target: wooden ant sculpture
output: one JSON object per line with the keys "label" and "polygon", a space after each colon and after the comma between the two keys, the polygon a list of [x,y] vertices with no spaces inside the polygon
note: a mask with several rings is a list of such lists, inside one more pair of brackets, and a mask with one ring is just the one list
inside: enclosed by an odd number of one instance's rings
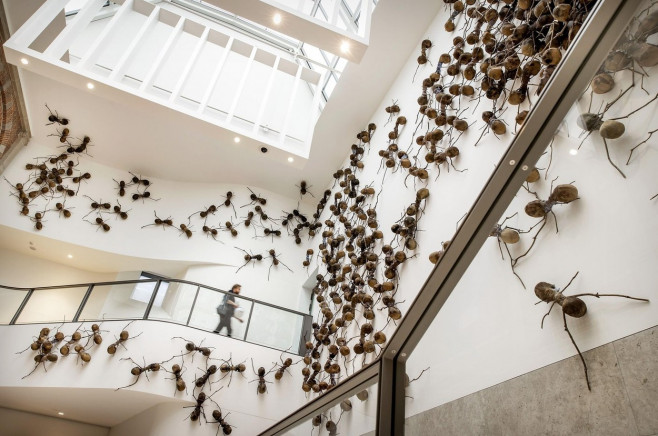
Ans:
{"label": "wooden ant sculpture", "polygon": [[187,393],[187,388],[186,383],[182,377],[185,370],[181,365],[173,364],[171,371],[164,370],[171,373],[172,373],[173,377],[167,379],[175,380],[176,389],[174,392],[174,396],[177,390],[179,392],[186,391]]}
{"label": "wooden ant sculpture", "polygon": [[251,224],[254,216],[254,212],[253,211],[249,211],[247,214],[247,216],[243,218],[241,218],[245,220],[243,222],[245,227],[249,227]]}
{"label": "wooden ant sculpture", "polygon": [[59,214],[64,216],[64,218],[70,218],[71,216],[70,208],[65,208],[65,203],[59,202],[57,202],[55,206],[55,210],[57,210]]}
{"label": "wooden ant sculpture", "polygon": [[185,347],[187,353],[180,356],[183,356],[192,353],[197,352],[201,353],[204,357],[208,358],[211,354],[214,348],[208,347],[202,347],[201,345],[197,345],[193,342],[182,337],[175,336],[171,339],[181,339],[186,342]]}
{"label": "wooden ant sculpture", "polygon": [[552,210],[555,205],[566,204],[570,203],[578,199],[578,190],[574,185],[570,184],[557,185],[553,190],[551,182],[551,193],[548,200],[541,200],[536,192],[530,190],[524,186],[525,189],[537,198],[525,205],[525,210],[526,214],[532,217],[541,218],[541,221],[531,227],[528,232],[532,231],[535,227],[539,225],[538,229],[532,238],[532,242],[528,248],[524,253],[513,259],[512,266],[516,266],[519,260],[527,255],[533,247],[538,236],[546,225],[548,214],[552,214],[555,220],[556,232],[559,231],[557,222],[557,218]]}
{"label": "wooden ant sculpture", "polygon": [[421,43],[421,52],[420,56],[418,56],[417,60],[418,66],[412,80],[412,84],[415,79],[415,76],[420,66],[425,64],[428,62],[427,51],[428,50],[432,47],[432,42],[428,39],[424,39]]}
{"label": "wooden ant sculpture", "polygon": [[221,428],[224,435],[231,435],[233,427],[224,420],[230,415],[230,412],[223,417],[221,409],[218,405],[218,409],[213,410],[212,415],[215,422],[219,424],[218,433],[220,428]]}
{"label": "wooden ant sculpture", "polygon": [[24,350],[17,353],[20,354],[28,350],[36,351],[38,352],[34,357],[35,366],[28,374],[22,377],[22,380],[35,372],[40,365],[43,365],[45,373],[47,372],[46,363],[49,362],[53,363],[57,361],[59,357],[52,352],[56,350],[56,346],[59,342],[63,341],[65,337],[62,332],[58,331],[52,337],[49,337],[51,330],[46,327],[41,329],[39,335],[32,343],[29,347]]}
{"label": "wooden ant sculpture", "polygon": [[277,381],[282,379],[282,378],[286,371],[290,374],[289,368],[301,362],[303,360],[300,360],[294,363],[293,362],[292,358],[286,358],[284,362],[283,358],[283,354],[282,352],[280,357],[281,365],[277,366],[276,362],[274,365],[276,369],[274,377]]}
{"label": "wooden ant sculpture", "polygon": [[232,221],[226,221],[225,223],[225,227],[221,228],[221,230],[224,230],[230,232],[233,237],[237,237],[238,235],[238,231],[235,227],[235,225]]}
{"label": "wooden ant sculpture", "polygon": [[57,134],[50,134],[47,136],[54,136],[59,137],[60,144],[61,143],[66,143],[68,139],[70,133],[70,129],[66,128],[65,128],[61,130],[57,130]]}
{"label": "wooden ant sculpture", "polygon": [[307,184],[307,182],[303,180],[302,179],[299,186],[295,185],[296,186],[300,189],[300,195],[303,196],[307,194],[308,194],[315,198],[314,196],[309,190],[311,186]]}
{"label": "wooden ant sculpture", "polygon": [[528,232],[513,227],[505,226],[505,222],[514,217],[519,213],[517,212],[510,216],[505,218],[500,224],[496,224],[489,235],[489,237],[495,237],[497,241],[501,256],[504,261],[505,258],[502,249],[502,245],[504,245],[509,258],[513,273],[519,280],[525,289],[524,282],[516,272],[515,269],[515,265],[513,262],[513,258],[509,250],[508,244],[517,244],[520,240],[520,234],[526,233]]}
{"label": "wooden ant sculpture", "polygon": [[107,349],[108,354],[113,355],[115,354],[119,345],[120,345],[127,350],[125,346],[125,342],[130,339],[133,339],[140,336],[143,333],[130,337],[129,333],[126,329],[133,321],[129,322],[122,330],[119,335],[115,343],[111,344]]}
{"label": "wooden ant sculpture", "polygon": [[85,218],[94,211],[100,214],[100,213],[105,212],[110,210],[112,206],[109,202],[102,202],[102,200],[98,201],[95,200],[90,197],[85,195],[91,202],[90,204],[91,210],[84,217],[83,215],[83,219]]}
{"label": "wooden ant sculpture", "polygon": [[232,376],[233,372],[237,372],[245,378],[246,378],[243,373],[246,369],[246,365],[244,365],[244,361],[236,365],[232,364],[232,357],[231,354],[228,360],[222,360],[224,363],[221,364],[219,368],[221,373],[225,375],[219,380],[223,380],[227,376],[229,376],[229,381],[228,385],[229,387],[232,380]]}
{"label": "wooden ant sculpture", "polygon": [[159,371],[161,367],[159,363],[152,363],[147,366],[144,362],[144,366],[141,366],[135,362],[132,358],[128,357],[127,358],[123,358],[120,360],[130,360],[135,366],[131,370],[131,374],[136,377],[134,382],[126,386],[121,387],[116,389],[117,390],[130,387],[136,384],[139,380],[142,374],[144,374],[146,378],[150,381],[148,377],[148,372],[155,372]]}
{"label": "wooden ant sculpture", "polygon": [[188,217],[188,220],[193,216],[197,214],[202,218],[204,218],[204,225],[207,221],[207,219],[209,215],[214,215],[218,208],[214,205],[210,205],[209,207],[204,210],[196,212],[192,214]]}
{"label": "wooden ant sculpture", "polygon": [[50,114],[48,118],[49,123],[45,125],[50,125],[56,123],[62,125],[68,125],[70,121],[66,118],[60,118],[59,114],[55,110],[54,112],[49,108],[47,104],[45,105],[48,110]]}
{"label": "wooden ant sculpture", "polygon": [[204,387],[206,383],[208,383],[210,388],[212,382],[209,380],[210,376],[215,374],[217,371],[217,366],[215,365],[214,364],[208,367],[207,364],[207,360],[206,363],[207,368],[204,374],[203,374],[198,378],[195,381],[195,386],[198,388],[202,388]]}
{"label": "wooden ant sculpture", "polygon": [[[220,387],[219,389],[210,395],[206,395],[204,392],[200,392],[197,397],[192,396],[196,400],[196,405],[182,407],[185,408],[193,408],[192,412],[188,416],[189,419],[194,422],[199,420],[202,415],[207,422],[204,409],[203,404],[206,400],[210,398],[224,387]],[[201,424],[200,420],[198,424]]]}
{"label": "wooden ant sculpture", "polygon": [[126,192],[126,188],[131,185],[126,183],[126,182],[122,180],[118,181],[114,179],[113,179],[117,185],[118,193],[121,197],[125,196]]}
{"label": "wooden ant sculpture", "polygon": [[305,268],[307,268],[310,266],[311,256],[313,256],[314,252],[313,249],[307,249],[306,253],[306,257],[304,261],[302,263]]}
{"label": "wooden ant sculpture", "polygon": [[86,220],[85,221],[91,224],[98,226],[97,230],[102,228],[104,232],[109,232],[111,228],[112,227],[108,224],[99,216],[100,217],[96,217],[94,222],[93,222]]}
{"label": "wooden ant sculpture", "polygon": [[151,226],[162,226],[163,230],[165,230],[167,226],[168,227],[174,227],[173,222],[170,217],[164,220],[158,217],[156,212],[154,211],[155,218],[153,223],[141,227],[144,228]]}
{"label": "wooden ant sculpture", "polygon": [[210,226],[204,225],[202,228],[203,233],[205,233],[207,237],[211,237],[212,239],[217,240],[218,232],[219,228],[212,227]]}
{"label": "wooden ant sculpture", "polygon": [[545,282],[539,282],[535,287],[535,294],[542,302],[551,303],[549,310],[543,317],[541,323],[542,329],[544,320],[550,313],[554,305],[557,304],[562,307],[562,316],[565,330],[568,334],[581,359],[583,365],[588,389],[591,390],[587,367],[584,358],[568,328],[566,315],[577,318],[583,317],[587,312],[587,307],[584,301],[578,297],[590,296],[598,298],[611,296],[630,299],[640,301],[649,302],[648,299],[632,297],[624,295],[616,294],[584,293],[569,296],[565,296],[564,292],[571,284],[578,274],[578,271],[563,289],[556,288],[555,285]]}
{"label": "wooden ant sculpture", "polygon": [[254,263],[257,261],[262,261],[264,255],[260,254],[254,254],[238,247],[233,247],[244,252],[245,253],[244,257],[245,263],[236,270],[236,273],[250,262],[254,261]]}
{"label": "wooden ant sculpture", "polygon": [[182,223],[180,224],[178,228],[182,235],[184,234],[188,239],[191,238],[193,233],[190,227],[188,227],[189,225],[189,220],[187,225]]}
{"label": "wooden ant sculpture", "polygon": [[253,373],[259,378],[257,380],[253,380],[248,383],[254,382],[258,382],[257,389],[257,395],[267,393],[267,383],[272,383],[264,379],[272,370],[266,372],[265,367],[259,367],[258,371],[256,372],[253,361],[253,359],[251,359]]}
{"label": "wooden ant sculpture", "polygon": [[272,267],[277,266],[280,264],[287,268],[292,274],[294,272],[285,264],[279,260],[276,253],[274,249],[271,249],[268,251],[269,255],[268,257],[272,259],[272,263],[269,268],[268,271],[268,282],[269,280],[270,274]]}
{"label": "wooden ant sculpture", "polygon": [[255,194],[250,188],[246,188],[250,191],[250,202],[240,207],[244,207],[252,205],[259,204],[264,206],[267,202],[267,200],[259,195]]}
{"label": "wooden ant sculpture", "polygon": [[117,199],[117,205],[113,206],[113,213],[120,217],[122,220],[126,220],[128,217],[128,213],[131,209],[127,211],[122,210],[122,206]]}
{"label": "wooden ant sculpture", "polygon": [[235,207],[232,202],[233,194],[231,191],[228,191],[225,196],[225,199],[223,203],[222,204],[226,207],[228,208],[229,206],[233,208],[235,218],[236,216],[237,218],[237,213]]}

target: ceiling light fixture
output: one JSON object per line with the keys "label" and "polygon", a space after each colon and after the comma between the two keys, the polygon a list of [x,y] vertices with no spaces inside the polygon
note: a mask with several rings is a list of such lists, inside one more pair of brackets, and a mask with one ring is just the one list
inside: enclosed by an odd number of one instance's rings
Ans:
{"label": "ceiling light fixture", "polygon": [[578,154],[578,150],[576,149],[571,149],[569,152],[570,154],[575,156],[576,155]]}
{"label": "ceiling light fixture", "polygon": [[292,157],[288,157],[287,161],[288,159],[288,163],[289,161],[290,163],[294,162],[294,158]]}
{"label": "ceiling light fixture", "polygon": [[95,85],[93,83],[89,82],[87,84],[87,88],[91,90],[92,89],[94,89]]}
{"label": "ceiling light fixture", "polygon": [[20,58],[22,59],[20,60],[22,64],[27,65],[29,63],[28,59],[24,58]]}
{"label": "ceiling light fixture", "polygon": [[241,140],[241,138],[236,136],[234,139],[235,144],[236,143],[239,143]]}
{"label": "ceiling light fixture", "polygon": [[58,415],[63,416],[64,414],[64,413],[60,411],[61,412],[57,412]]}
{"label": "ceiling light fixture", "polygon": [[350,45],[348,41],[343,41],[340,46],[340,51],[343,53],[348,53],[350,48]]}
{"label": "ceiling light fixture", "polygon": [[280,13],[275,13],[273,17],[273,20],[274,24],[280,24],[282,20],[282,17]]}
{"label": "ceiling light fixture", "polygon": [[72,260],[73,256],[72,254],[68,254],[67,256],[70,260],[71,258]]}

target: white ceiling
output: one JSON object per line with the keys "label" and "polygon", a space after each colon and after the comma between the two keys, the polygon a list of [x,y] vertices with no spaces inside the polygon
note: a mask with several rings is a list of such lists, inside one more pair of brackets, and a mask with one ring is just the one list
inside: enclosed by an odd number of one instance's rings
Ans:
{"label": "white ceiling", "polygon": [[227,182],[263,187],[293,198],[299,197],[296,185],[303,179],[320,189],[328,184],[332,174],[348,155],[356,133],[366,126],[403,63],[408,60],[425,28],[437,13],[440,5],[433,0],[417,0],[413,2],[381,0],[374,12],[369,48],[360,64],[348,64],[317,124],[308,163],[301,169],[299,165],[275,161],[267,156],[233,143],[231,134],[221,129],[199,129],[199,122],[175,111],[147,110],[144,105],[130,106],[101,98],[88,91],[73,88],[37,74],[21,70],[21,83],[25,97],[31,131],[34,139],[54,146],[60,145],[56,138],[48,138],[53,126],[46,126],[47,114],[45,103],[71,119],[71,128],[89,135],[95,145],[90,151],[96,161],[112,167],[135,171],[146,176],[189,182]]}
{"label": "white ceiling", "polygon": [[8,387],[0,387],[0,407],[25,411],[60,418],[57,413],[61,411],[64,419],[107,427],[115,426],[153,406],[166,402],[191,403],[177,399],[125,389],[117,391],[112,389],[66,388]]}

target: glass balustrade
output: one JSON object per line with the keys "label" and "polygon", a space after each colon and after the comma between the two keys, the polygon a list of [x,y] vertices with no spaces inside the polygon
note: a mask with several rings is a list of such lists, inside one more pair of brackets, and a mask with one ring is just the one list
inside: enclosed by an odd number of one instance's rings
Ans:
{"label": "glass balustrade", "polygon": [[310,335],[311,316],[310,315],[231,294],[236,305],[232,312],[219,310],[228,292],[185,281],[149,279],[151,280],[127,281],[28,289],[0,286],[0,324],[16,324],[82,321],[145,319],[176,323],[211,332],[229,336],[233,338],[293,353],[303,353],[303,344]]}

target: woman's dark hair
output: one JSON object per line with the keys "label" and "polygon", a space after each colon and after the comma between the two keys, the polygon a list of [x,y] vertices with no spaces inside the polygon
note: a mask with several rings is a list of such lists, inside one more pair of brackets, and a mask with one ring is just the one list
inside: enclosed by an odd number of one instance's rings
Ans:
{"label": "woman's dark hair", "polygon": [[231,287],[231,291],[233,291],[237,288],[241,288],[241,285],[239,284],[235,284]]}

